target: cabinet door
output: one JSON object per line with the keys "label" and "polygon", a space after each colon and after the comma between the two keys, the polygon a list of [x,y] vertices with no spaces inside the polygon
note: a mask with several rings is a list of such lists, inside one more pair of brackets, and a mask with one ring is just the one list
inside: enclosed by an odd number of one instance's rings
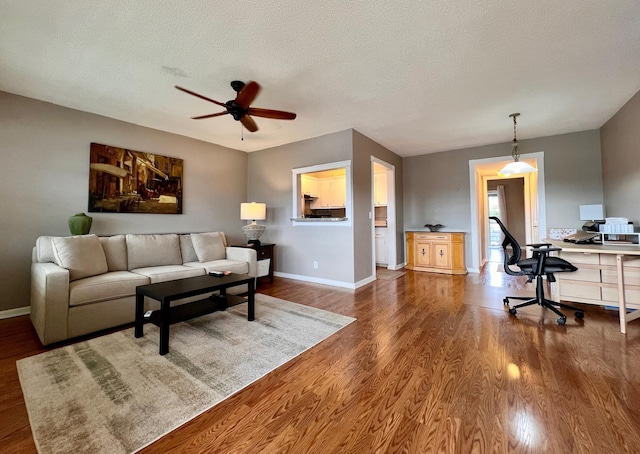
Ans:
{"label": "cabinet door", "polygon": [[415,241],[415,266],[431,266],[431,257],[432,243],[425,241]]}
{"label": "cabinet door", "polygon": [[317,179],[303,174],[301,177],[301,188],[302,194],[313,196],[317,196],[318,188],[318,184]]}
{"label": "cabinet door", "polygon": [[337,176],[331,178],[330,189],[330,206],[335,207],[346,207],[346,176]]}
{"label": "cabinet door", "polygon": [[321,178],[317,180],[317,197],[311,204],[311,208],[316,209],[326,208],[330,206],[331,200],[331,193],[330,189],[331,185],[331,178]]}
{"label": "cabinet door", "polygon": [[443,268],[450,269],[451,265],[450,246],[449,242],[433,242],[433,267]]}
{"label": "cabinet door", "polygon": [[380,263],[387,264],[387,228],[375,228],[375,247],[376,263]]}
{"label": "cabinet door", "polygon": [[387,174],[375,174],[374,177],[374,204],[377,206],[383,206],[387,205]]}

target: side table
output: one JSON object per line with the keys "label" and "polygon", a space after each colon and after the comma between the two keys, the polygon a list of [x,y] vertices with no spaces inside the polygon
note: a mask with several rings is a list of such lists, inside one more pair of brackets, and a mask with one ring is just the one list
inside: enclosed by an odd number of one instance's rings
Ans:
{"label": "side table", "polygon": [[253,244],[232,245],[232,247],[242,247],[255,249],[257,253],[257,260],[259,261],[263,260],[270,259],[269,266],[268,274],[263,276],[258,276],[258,280],[261,277],[269,277],[270,283],[273,283],[274,264],[275,256],[274,249],[276,245],[272,243],[262,243],[257,246]]}

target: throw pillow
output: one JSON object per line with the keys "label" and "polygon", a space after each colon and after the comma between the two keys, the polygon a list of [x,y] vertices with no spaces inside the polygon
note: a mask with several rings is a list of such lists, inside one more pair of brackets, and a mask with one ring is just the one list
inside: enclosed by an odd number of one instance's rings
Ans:
{"label": "throw pillow", "polygon": [[222,235],[218,232],[209,232],[203,233],[191,234],[192,241],[194,249],[198,258],[199,262],[207,262],[226,258],[226,251]]}
{"label": "throw pillow", "polygon": [[69,270],[70,280],[72,281],[108,272],[108,267],[104,251],[99,239],[96,235],[81,235],[83,236],[57,237],[52,238],[52,242],[55,261],[58,265]]}
{"label": "throw pillow", "polygon": [[182,260],[179,239],[177,234],[126,234],[126,240],[128,263],[128,269],[131,270],[145,267],[169,265],[182,265]]}
{"label": "throw pillow", "polygon": [[109,271],[127,271],[127,250],[124,235],[114,235],[116,236],[102,237],[98,237],[101,243],[105,254]]}

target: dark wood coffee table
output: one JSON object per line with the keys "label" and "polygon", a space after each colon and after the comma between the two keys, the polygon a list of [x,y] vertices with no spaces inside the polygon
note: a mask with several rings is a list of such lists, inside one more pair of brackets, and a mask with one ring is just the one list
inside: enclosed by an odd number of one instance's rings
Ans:
{"label": "dark wood coffee table", "polygon": [[[169,328],[171,324],[187,320],[220,310],[224,310],[228,307],[248,301],[248,320],[253,322],[255,309],[255,278],[247,275],[233,274],[222,277],[207,275],[144,285],[136,287],[135,329],[134,334],[136,338],[142,337],[144,323],[151,322],[160,328],[159,354],[164,356],[169,350]],[[180,299],[208,293],[218,291],[221,295],[215,295],[199,300],[172,307],[171,302]],[[233,295],[227,295],[226,289],[243,284],[248,284],[248,292],[247,299]],[[161,306],[160,310],[144,312],[144,296],[160,301]]]}

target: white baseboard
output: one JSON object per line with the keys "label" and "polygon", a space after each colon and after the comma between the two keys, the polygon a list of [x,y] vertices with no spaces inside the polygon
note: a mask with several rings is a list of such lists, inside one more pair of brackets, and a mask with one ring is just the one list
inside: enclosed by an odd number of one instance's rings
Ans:
{"label": "white baseboard", "polygon": [[397,270],[402,269],[406,266],[406,262],[402,262],[404,263],[393,266],[388,267],[388,269],[393,270]]}
{"label": "white baseboard", "polygon": [[355,283],[351,283],[342,281],[338,281],[321,278],[317,278],[308,276],[285,273],[276,271],[274,274],[276,276],[296,280],[327,285],[337,287],[350,289],[354,290],[358,288],[371,282],[375,281],[375,276],[371,276]]}
{"label": "white baseboard", "polygon": [[0,319],[5,319],[30,314],[30,306],[25,306],[27,307],[24,307],[13,309],[2,311],[0,311]]}

